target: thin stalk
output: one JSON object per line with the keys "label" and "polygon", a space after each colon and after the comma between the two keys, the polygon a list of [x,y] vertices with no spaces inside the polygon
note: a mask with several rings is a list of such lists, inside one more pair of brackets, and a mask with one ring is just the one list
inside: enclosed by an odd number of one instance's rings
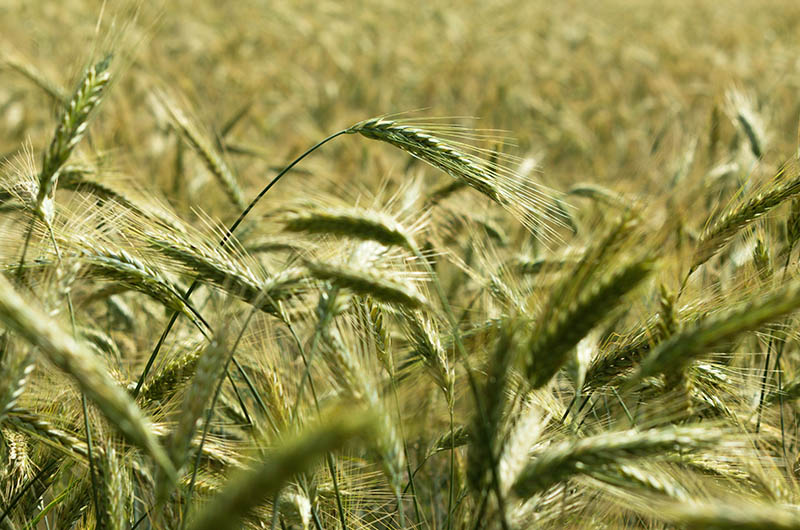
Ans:
{"label": "thin stalk", "polygon": [[[428,262],[424,257],[419,249],[414,246],[413,250],[417,258],[423,265],[430,276],[437,295],[441,302],[450,325],[460,360],[464,366],[470,390],[476,403],[476,407],[481,419],[480,424],[482,429],[488,429],[488,422],[486,418],[486,413],[475,376],[458,329],[458,325],[449,303],[437,276]],[[497,501],[501,527],[505,530],[511,530],[506,515],[506,503],[500,487],[500,483],[497,457],[491,449],[489,452],[492,481],[492,485]],[[487,439],[491,439],[491,433],[483,432]],[[451,429],[451,444],[453,434]]]}
{"label": "thin stalk", "polygon": [[[275,176],[248,205],[230,227],[227,229],[225,234],[218,244],[219,247],[224,247],[227,243],[235,231],[250,212],[267,192],[287,173],[297,164],[319,147],[339,136],[347,133],[347,130],[342,130],[327,137],[310,148],[294,160]],[[155,347],[137,383],[133,396],[137,396],[152,365],[158,355],[160,349],[178,317],[178,313],[174,312],[171,317],[170,320]],[[184,294],[185,301],[188,302],[191,295],[199,285],[200,281],[199,275],[189,287]]]}
{"label": "thin stalk", "polygon": [[[87,457],[89,465],[89,470],[92,487],[92,497],[97,517],[100,521],[100,506],[98,496],[98,489],[99,489],[94,458],[93,438],[91,427],[89,420],[88,407],[86,395],[82,391],[81,395],[82,409],[87,446]],[[71,298],[70,292],[68,290],[65,294],[70,320],[73,339],[77,340],[77,329],[74,308]],[[58,268],[61,269],[63,264],[60,250],[55,237],[54,231],[51,224],[47,223],[49,235],[56,254]]]}
{"label": "thin stalk", "polygon": [[[220,395],[222,386],[225,378],[221,377],[218,382],[206,415],[206,419],[201,439],[197,449],[192,474],[185,501],[186,507],[182,515],[181,529],[185,528],[191,506],[191,501],[196,480],[197,472],[202,454],[202,450],[209,431],[214,409],[217,401]],[[227,372],[236,350],[252,318],[257,310],[257,305],[254,305],[245,320],[235,341],[231,347],[228,357],[225,363],[224,372]]]}
{"label": "thin stalk", "polygon": [[405,435],[395,378],[390,373],[390,378],[392,387],[393,395],[398,416],[398,423],[400,431],[400,436],[403,442],[403,447],[409,481],[416,518],[416,526],[419,526],[421,520],[424,522],[426,527],[429,527],[427,520],[422,516],[418,501],[414,480],[414,475],[411,469],[407,441]]}
{"label": "thin stalk", "polygon": [[[767,354],[765,361],[760,392],[756,428],[755,432],[759,433],[762,415],[762,411],[765,397],[767,380],[768,378],[768,369],[775,339],[774,336],[771,335],[769,340]],[[784,264],[781,281],[785,280],[786,275],[790,261],[792,251],[795,242],[791,242],[787,254],[786,260]],[[779,369],[779,363],[782,352],[782,347],[776,360],[776,369]],[[780,386],[778,390],[780,394]]]}
{"label": "thin stalk", "polygon": [[[298,396],[293,409],[290,421],[293,424],[297,418],[303,386],[307,376],[310,390],[314,403],[317,415],[321,417],[318,398],[313,381],[310,374],[311,363],[320,332],[320,326],[315,333],[310,354],[307,357],[301,342],[287,320],[286,324],[290,327],[291,333],[297,343],[302,360],[305,366],[304,374],[298,392]],[[341,525],[343,530],[347,530],[348,526],[345,518],[343,505],[336,472],[335,462],[330,452],[326,458],[326,462],[332,481],[337,506],[337,510]],[[335,299],[335,294],[331,299],[331,304]],[[338,288],[334,288],[335,293],[338,294]],[[330,314],[329,310],[326,315]]]}

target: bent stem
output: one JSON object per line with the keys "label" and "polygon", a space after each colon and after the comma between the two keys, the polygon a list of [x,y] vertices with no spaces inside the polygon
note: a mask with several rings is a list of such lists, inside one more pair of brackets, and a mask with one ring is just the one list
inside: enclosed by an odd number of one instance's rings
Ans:
{"label": "bent stem", "polygon": [[[348,133],[348,130],[342,130],[327,137],[310,148],[294,160],[272,179],[250,203],[228,229],[218,245],[220,247],[224,247],[230,239],[234,232],[261,199],[278,181],[296,165],[306,157],[321,146],[337,137]],[[172,316],[149,358],[133,392],[134,399],[137,396],[162,346],[178,317],[178,312],[173,312]],[[191,295],[199,285],[201,276],[197,276],[193,282],[186,291],[183,297],[187,303]]]}

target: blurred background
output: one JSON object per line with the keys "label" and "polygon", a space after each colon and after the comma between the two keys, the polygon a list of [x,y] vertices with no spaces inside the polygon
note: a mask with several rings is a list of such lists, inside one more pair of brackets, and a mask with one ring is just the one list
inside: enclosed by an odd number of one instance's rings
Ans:
{"label": "blurred background", "polygon": [[[177,141],[153,96],[155,88],[168,88],[204,134],[215,135],[251,197],[269,171],[329,134],[371,116],[422,109],[423,116],[467,116],[480,118],[472,126],[506,130],[518,144],[507,151],[542,169],[538,179],[561,191],[586,180],[654,197],[677,175],[698,180],[735,162],[744,175],[754,170],[737,116],[746,112],[762,137],[763,165],[779,162],[796,151],[800,54],[796,37],[800,7],[796,2],[686,1],[521,2],[500,0],[474,2],[420,1],[165,2],[29,1],[1,0],[0,11],[0,157],[9,157],[28,138],[36,151],[46,144],[59,105],[40,85],[45,82],[69,94],[84,68],[110,49],[127,60],[94,125],[95,151],[126,179],[161,192],[176,206],[188,202],[212,208],[214,182],[197,159],[187,156],[189,178],[175,178]],[[321,176],[314,183],[326,187],[344,181],[368,186],[406,168],[407,158],[388,147],[365,150],[361,141],[342,141],[325,149],[303,167]],[[296,179],[281,188],[296,193],[309,183]]]}

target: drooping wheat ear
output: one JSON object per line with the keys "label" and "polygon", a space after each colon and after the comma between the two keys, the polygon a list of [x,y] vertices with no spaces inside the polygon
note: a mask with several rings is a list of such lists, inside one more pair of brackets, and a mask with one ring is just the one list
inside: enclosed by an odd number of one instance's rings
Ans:
{"label": "drooping wheat ear", "polygon": [[411,310],[428,306],[428,301],[411,286],[397,282],[385,275],[368,270],[349,266],[329,263],[307,261],[306,265],[311,276],[321,280],[331,281],[335,286],[348,289],[359,295],[371,296],[376,300],[389,304],[395,304]]}
{"label": "drooping wheat ear", "polygon": [[774,291],[739,308],[700,320],[661,343],[643,360],[638,371],[630,377],[627,384],[630,385],[642,379],[678,369],[722,342],[729,340],[744,332],[754,330],[800,308],[800,284],[794,282]]}
{"label": "drooping wheat ear", "polygon": [[165,96],[161,98],[163,106],[170,115],[177,129],[196,153],[200,156],[207,168],[217,179],[230,200],[238,209],[243,210],[247,205],[238,182],[233,172],[228,165],[204,137],[200,133],[196,127],[175,103],[167,101]]}
{"label": "drooping wheat ear", "polygon": [[456,425],[452,431],[452,442],[451,439],[451,432],[449,429],[434,439],[426,453],[426,457],[445,451],[450,451],[451,447],[458,448],[470,444],[473,439],[472,429],[468,426],[464,425]]}
{"label": "drooping wheat ear", "polygon": [[646,471],[641,467],[625,464],[590,469],[587,474],[598,481],[628,490],[639,491],[661,495],[677,500],[689,500],[689,495],[679,483],[665,474],[661,473],[654,473],[650,470]]}
{"label": "drooping wheat ear", "polygon": [[566,362],[569,351],[598,323],[607,315],[609,310],[622,303],[624,295],[632,290],[647,277],[653,269],[651,261],[638,261],[621,268],[609,277],[600,281],[585,293],[578,293],[577,298],[568,306],[540,320],[542,322],[534,332],[526,348],[526,373],[532,388],[538,388],[546,384]]}
{"label": "drooping wheat ear", "polygon": [[240,527],[239,522],[252,508],[275,495],[285,483],[295,475],[309,469],[321,456],[341,448],[350,441],[355,439],[368,440],[371,436],[373,418],[368,414],[357,417],[353,415],[335,417],[324,425],[307,431],[301,437],[287,441],[280,447],[271,452],[265,460],[256,464],[250,471],[242,473],[227,484],[218,496],[214,497],[191,527],[194,530],[232,530]]}
{"label": "drooping wheat ear", "polygon": [[528,275],[536,275],[542,273],[554,272],[559,272],[569,267],[573,267],[577,264],[577,260],[566,258],[560,258],[551,259],[545,258],[531,259],[527,257],[521,256],[513,260],[513,267],[519,274]]}
{"label": "drooping wheat ear", "polygon": [[[503,164],[509,162],[507,157],[498,156],[492,161],[489,156],[496,154],[463,142],[485,139],[490,135],[482,135],[459,126],[438,124],[434,121],[395,120],[384,118],[373,118],[354,125],[345,131],[351,134],[356,133],[368,138],[388,143],[441,170],[483,194],[506,209],[532,232],[542,219],[556,225],[563,224],[560,212],[552,206],[552,192],[516,173]],[[558,238],[555,229],[548,224],[545,229],[546,237],[550,239]]]}
{"label": "drooping wheat ear", "polygon": [[432,191],[428,196],[425,203],[426,209],[434,207],[447,198],[458,191],[468,186],[464,180],[454,180]]}
{"label": "drooping wheat ear", "polygon": [[0,320],[10,329],[41,350],[53,364],[73,377],[87,397],[94,401],[111,423],[130,441],[144,448],[172,481],[176,480],[176,473],[164,449],[160,446],[152,432],[150,423],[128,394],[118,386],[93,354],[74,340],[71,335],[62,329],[60,324],[42,311],[35,309],[19,295],[5,278],[0,275]]}
{"label": "drooping wheat ear", "polygon": [[[62,430],[33,412],[23,408],[17,407],[9,411],[8,422],[13,428],[30,434],[38,437],[50,444],[56,446],[70,454],[76,455],[84,458],[88,455],[86,443],[75,435]],[[101,453],[100,448],[96,446],[95,450],[97,454]]]}
{"label": "drooping wheat ear", "polygon": [[39,180],[39,188],[36,203],[36,212],[50,225],[54,214],[54,195],[59,175],[75,146],[80,142],[87,130],[90,115],[100,102],[111,77],[108,68],[111,57],[110,55],[97,64],[88,68],[79,86],[67,104],[56,129],[50,145],[44,155]]}
{"label": "drooping wheat ear", "polygon": [[407,229],[390,216],[379,212],[354,208],[330,208],[325,210],[292,212],[284,221],[284,227],[287,231],[296,232],[330,234],[364,240],[373,240],[387,246],[398,246],[407,248],[413,251],[416,247],[411,231]]}
{"label": "drooping wheat ear", "polygon": [[610,206],[624,210],[629,210],[632,206],[627,198],[614,191],[595,184],[582,184],[574,186],[567,191],[567,195],[582,197],[590,199],[601,203]]}
{"label": "drooping wheat ear", "polygon": [[134,199],[127,196],[120,191],[112,188],[107,185],[92,179],[89,175],[91,172],[84,169],[67,165],[62,170],[59,179],[59,184],[62,188],[74,191],[87,193],[106,202],[113,202],[147,219],[164,225],[177,232],[185,232],[185,229],[162,211],[153,206]]}
{"label": "drooping wheat ear", "polygon": [[776,503],[728,502],[721,500],[712,500],[705,502],[694,501],[676,503],[661,510],[662,517],[673,523],[678,527],[690,530],[720,530],[724,529],[747,530],[800,530],[800,514],[791,506]]}
{"label": "drooping wheat ear", "polygon": [[724,215],[702,234],[694,254],[690,271],[694,271],[723,248],[744,228],[787,200],[800,194],[800,176],[786,175],[791,171],[798,170],[793,164],[786,164],[775,177],[775,184],[765,191],[752,198]]}
{"label": "drooping wheat ear", "polygon": [[586,473],[593,468],[623,463],[640,458],[668,458],[678,453],[683,454],[705,448],[718,443],[724,434],[720,429],[705,424],[697,426],[673,427],[651,429],[643,431],[632,430],[616,432],[609,432],[573,441],[569,441],[550,446],[534,456],[517,477],[511,490],[521,499],[525,499],[575,475]]}
{"label": "drooping wheat ear", "polygon": [[96,240],[90,240],[81,236],[74,236],[71,242],[79,245],[80,259],[90,266],[90,274],[144,294],[168,308],[183,314],[198,326],[204,325],[202,317],[190,306],[184,300],[178,288],[155,268],[145,263],[124,250],[107,246]]}
{"label": "drooping wheat ear", "polygon": [[638,331],[619,343],[614,343],[601,350],[601,354],[592,361],[587,370],[584,386],[584,390],[592,390],[600,388],[625,375],[633,368],[638,365],[641,361],[663,337],[659,325],[653,325],[651,329],[645,328]]}
{"label": "drooping wheat ear", "polygon": [[[13,357],[7,353],[3,358],[4,363],[0,363],[0,425],[9,411],[13,408],[24,391],[28,380],[35,367],[34,361],[34,357],[31,355],[22,356],[12,362],[9,360]],[[9,366],[2,366],[7,363]]]}
{"label": "drooping wheat ear", "polygon": [[275,304],[289,299],[303,292],[307,286],[307,271],[299,268],[289,268],[269,278],[265,278],[254,270],[243,256],[239,256],[224,249],[218,249],[201,243],[195,244],[165,232],[156,237],[148,236],[151,245],[168,257],[178,262],[183,271],[199,275],[197,281],[207,280],[228,293],[252,304],[258,303],[260,310],[278,315],[282,311]]}
{"label": "drooping wheat ear", "polygon": [[283,236],[280,237],[268,236],[249,239],[245,245],[245,250],[248,254],[253,255],[262,253],[281,252],[300,253],[304,247],[302,243],[297,241],[294,237],[290,236],[289,237]]}

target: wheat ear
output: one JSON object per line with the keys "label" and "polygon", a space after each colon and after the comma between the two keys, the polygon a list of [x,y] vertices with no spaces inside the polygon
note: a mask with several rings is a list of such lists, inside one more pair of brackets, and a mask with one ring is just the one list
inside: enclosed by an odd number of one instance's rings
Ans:
{"label": "wheat ear", "polygon": [[782,168],[775,178],[777,180],[784,178],[787,180],[777,182],[773,187],[751,199],[724,215],[707,230],[700,238],[697,248],[693,257],[690,272],[695,270],[713,256],[726,245],[744,228],[787,200],[800,194],[800,175],[787,178],[785,174],[795,169],[793,165],[789,164]]}
{"label": "wheat ear", "polygon": [[[551,205],[552,194],[543,187],[529,181],[486,155],[496,155],[455,139],[472,139],[481,137],[464,128],[421,123],[417,124],[409,120],[395,120],[379,117],[360,122],[347,129],[347,133],[359,135],[390,144],[439,169],[483,194],[509,211],[525,226],[532,231],[541,219],[563,225],[560,212]],[[557,238],[555,230],[548,226],[545,231],[550,239]]]}
{"label": "wheat ear", "polygon": [[111,78],[108,68],[112,56],[108,56],[97,64],[88,68],[79,86],[69,101],[62,115],[49,147],[45,153],[39,178],[39,187],[36,203],[36,212],[50,225],[54,214],[53,199],[60,171],[75,147],[81,140],[87,131],[89,118],[92,112],[98,105]]}
{"label": "wheat ear", "polygon": [[723,435],[723,431],[706,425],[696,426],[674,427],[654,429],[643,431],[632,430],[617,432],[610,432],[552,446],[535,455],[520,473],[511,488],[519,498],[527,498],[575,475],[585,473],[593,468],[627,462],[632,459],[657,457],[666,458],[679,452],[681,454],[711,446],[719,441]]}
{"label": "wheat ear", "polygon": [[352,439],[370,437],[372,418],[363,414],[361,418],[347,417],[334,418],[330,423],[306,432],[300,438],[288,441],[281,447],[271,452],[267,459],[255,465],[253,469],[232,480],[208,505],[191,528],[195,530],[232,530],[239,527],[239,522],[247,513],[251,509],[272,496],[293,476],[306,470],[321,457],[342,447]]}

